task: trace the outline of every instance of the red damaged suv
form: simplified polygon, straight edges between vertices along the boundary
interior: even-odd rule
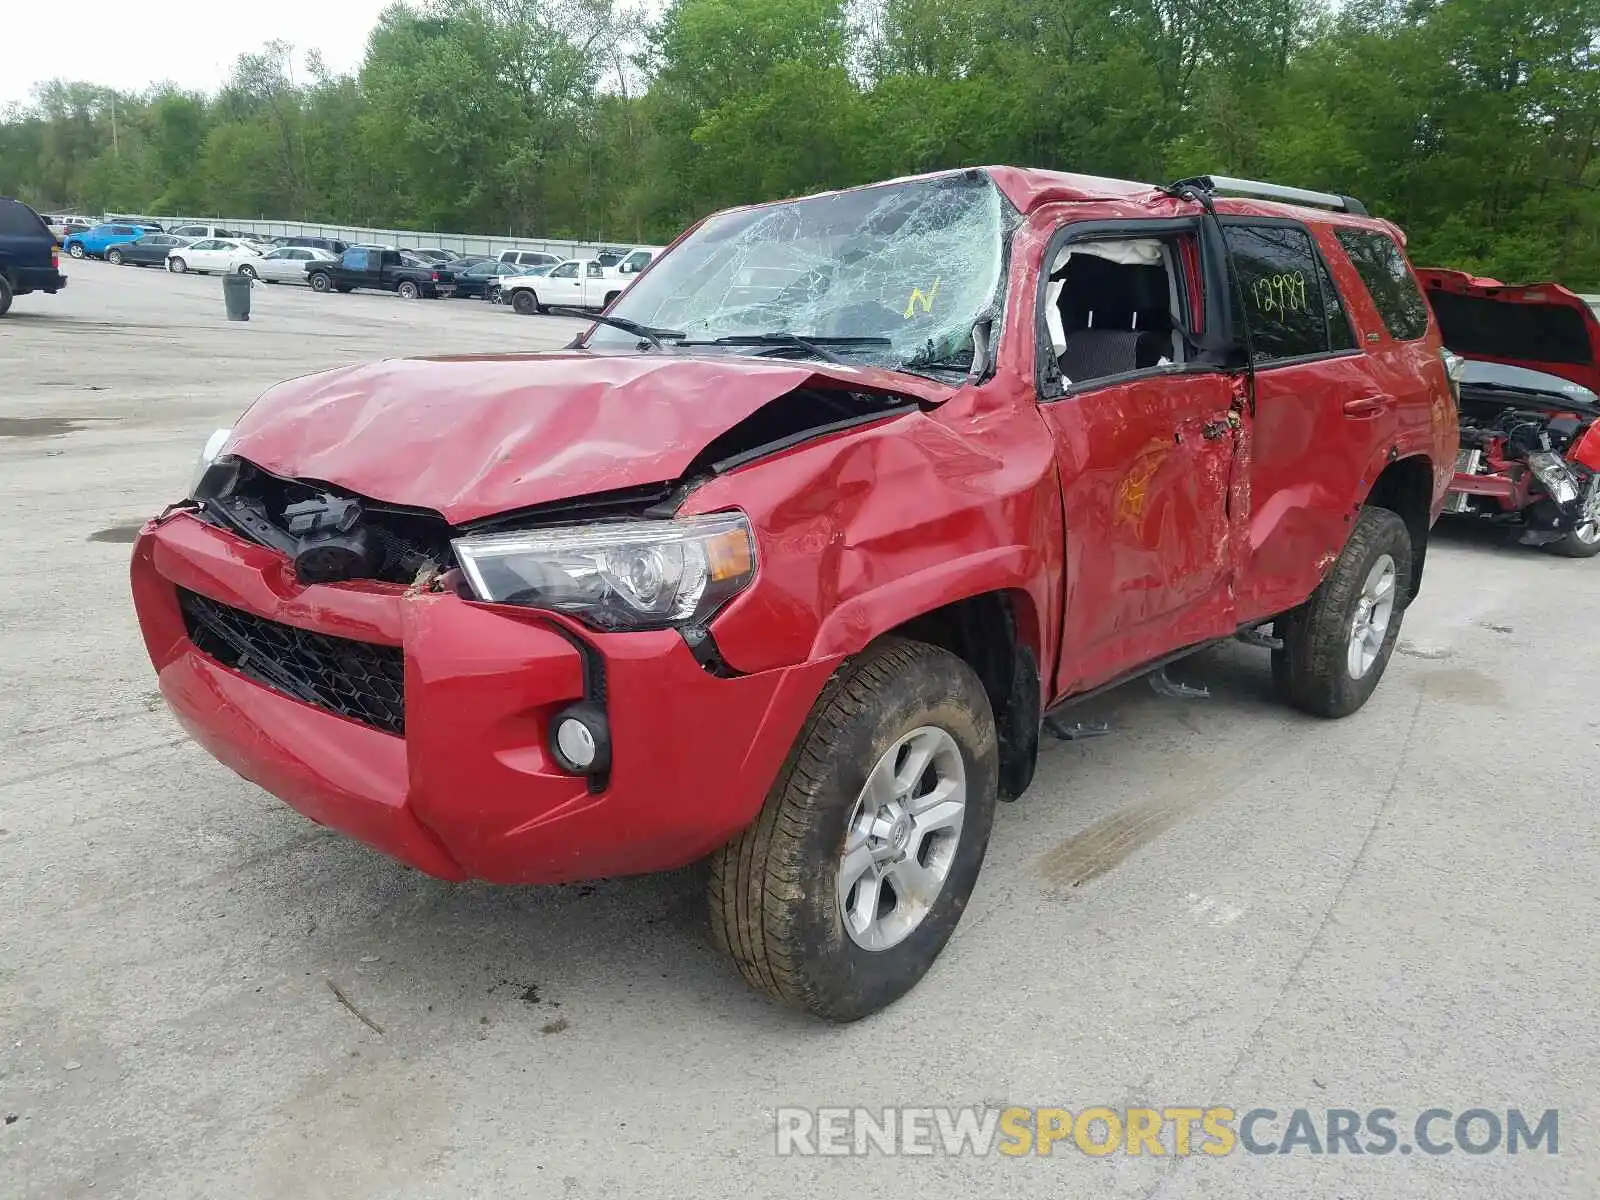
[[[564,352],[383,361],[279,384],[208,444],[190,496],[144,527],[133,554],[133,596],[164,697],[185,726],[216,758],[310,816],[438,877],[528,885],[673,868],[709,856],[712,932],[753,986],[833,1020],[865,1016],[907,992],[941,951],[974,889],[997,803],[1026,789],[1051,711],[1233,636],[1267,647],[1285,700],[1325,717],[1359,709],[1384,673],[1452,475],[1458,413],[1441,343],[1393,228],[1347,197],[1206,177],[1166,187],[1005,167],[943,173],[718,213],[688,231]]]

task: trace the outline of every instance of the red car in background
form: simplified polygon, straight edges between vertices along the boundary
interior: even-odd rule
[[[1447,348],[1467,360],[1459,372],[1461,445],[1445,512],[1501,523],[1516,530],[1521,541],[1570,557],[1588,558],[1600,553],[1600,322],[1584,298],[1556,283],[1508,284],[1451,270],[1428,268],[1417,272],[1435,312]]]
[[[1356,712],[1380,682],[1417,589],[1457,447],[1456,412],[1439,335],[1393,228],[1347,197],[1208,177],[1163,186],[997,166],[944,173],[717,213],[683,235],[563,352],[389,361],[279,384],[208,445],[190,495],[144,526],[133,553],[133,599],[164,698],[214,756],[303,812],[436,876],[523,885],[667,869],[709,856],[711,931],[753,986],[824,1017],[853,1020],[889,1004],[921,979],[951,935],[975,887],[997,805],[1029,787],[1050,712],[1235,636],[1271,651],[1274,680],[1287,703],[1327,718]]]

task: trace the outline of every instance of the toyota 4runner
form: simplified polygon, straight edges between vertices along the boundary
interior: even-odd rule
[[[974,889],[998,801],[1026,790],[1050,711],[1233,636],[1270,648],[1273,678],[1290,705],[1331,718],[1358,710],[1385,673],[1457,456],[1457,406],[1439,337],[1392,227],[1346,197],[1208,177],[1165,186],[1001,167],[944,173],[718,213],[691,229],[564,352],[385,361],[279,384],[208,444],[189,497],[143,527],[131,566],[138,617],[167,703],[211,754],[306,814],[438,877],[529,884],[668,869],[708,857],[711,929],[751,985],[832,1020],[871,1014],[912,988],[946,943]]]

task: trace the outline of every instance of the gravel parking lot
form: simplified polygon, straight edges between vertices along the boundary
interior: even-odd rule
[[[251,323],[225,322],[218,280],[73,262],[66,293],[22,298],[0,328],[0,550],[9,569],[0,611],[0,1192],[15,1197],[779,1196],[1098,1197],[1592,1197],[1600,1193],[1600,996],[1597,648],[1600,566],[1504,546],[1471,530],[1441,532],[1391,672],[1366,710],[1337,724],[1296,716],[1273,701],[1265,652],[1238,646],[1187,662],[1175,675],[1213,695],[1183,702],[1133,684],[1081,714],[1112,723],[1111,737],[1048,745],[1032,792],[1000,813],[983,878],[953,942],[924,984],[886,1014],[847,1028],[823,1027],[751,995],[708,943],[698,872],[538,890],[440,884],[312,824],[218,765],[183,737],[158,698],[126,593],[127,548],[138,522],[181,494],[202,440],[276,379],[386,354],[549,349],[579,326],[484,305],[258,287]],[[1424,1108],[1559,1111],[1559,1154],[1088,1156],[1062,1143],[1050,1157],[798,1158],[775,1155],[774,1110],[782,1106],[987,1105],[1310,1108],[1394,1108],[1405,1124]]]

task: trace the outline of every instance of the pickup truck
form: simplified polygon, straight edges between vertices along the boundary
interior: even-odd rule
[[[518,314],[529,315],[545,311],[551,305],[601,310],[608,306],[627,286],[633,276],[621,276],[595,259],[572,259],[559,264],[546,275],[502,280],[502,297]]]
[[[435,298],[454,287],[454,273],[446,267],[408,263],[401,251],[357,247],[346,250],[337,261],[314,265],[308,270],[307,281],[314,291],[347,293],[359,288],[392,291],[404,299]]]

